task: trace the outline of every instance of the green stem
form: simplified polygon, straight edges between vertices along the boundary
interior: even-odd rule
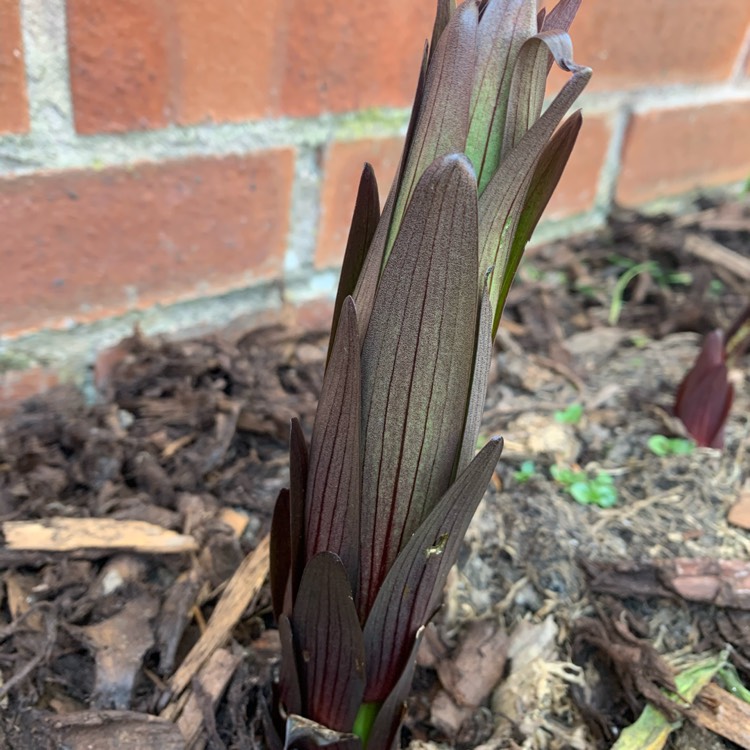
[[[353,734],[357,735],[362,741],[362,748],[366,748],[371,730],[378,713],[382,704],[379,702],[368,702],[361,705],[354,723]]]

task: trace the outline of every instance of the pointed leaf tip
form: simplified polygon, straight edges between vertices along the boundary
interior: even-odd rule
[[[442,591],[449,571],[455,561],[470,521],[486,490],[503,448],[503,438],[492,438],[445,493],[403,548],[381,586],[364,628],[367,659],[367,685],[365,700],[383,700],[406,665],[413,637],[434,613],[442,597]]]
[[[380,219],[380,207],[378,186],[373,168],[369,163],[365,163],[361,176],[340,276],[334,308],[327,360],[330,360],[331,354],[343,303],[346,297],[353,294],[360,277]]]

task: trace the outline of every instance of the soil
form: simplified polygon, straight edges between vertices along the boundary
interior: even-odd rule
[[[482,435],[504,434],[506,449],[447,586],[444,605],[424,640],[402,740],[413,747],[605,749],[637,717],[649,698],[679,723],[667,748],[740,748],[685,717],[662,698],[676,658],[734,647],[729,656],[747,685],[750,681],[750,531],[738,503],[750,504],[750,385],[746,356],[731,373],[736,396],[722,451],[705,448],[659,457],[648,448],[651,435],[680,436],[685,432],[671,412],[675,391],[709,330],[727,327],[750,297],[750,199],[719,203],[701,198],[688,215],[649,217],[620,213],[601,232],[530,249],[508,303],[494,361]],[[278,324],[229,338],[161,342],[136,334],[98,360],[99,400],[88,405],[74,388],[61,387],[25,403],[0,425],[0,499],[2,595],[0,602],[0,748],[262,747],[258,706],[269,692],[279,653],[261,557],[276,495],[287,482],[286,438],[290,416],[297,416],[310,435],[328,341],[325,330],[301,332]],[[610,477],[618,502],[610,508],[579,504],[550,471],[555,466]],[[195,654],[214,637],[213,645],[198,663]],[[24,545],[13,539],[22,529],[31,536]],[[84,530],[74,519],[94,519]],[[41,526],[20,523],[47,518]]]

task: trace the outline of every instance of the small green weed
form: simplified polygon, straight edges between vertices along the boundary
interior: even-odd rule
[[[635,264],[629,259],[614,255],[611,260],[614,264],[626,268],[625,272],[618,278],[613,290],[609,316],[609,324],[613,326],[617,324],[623,307],[625,290],[632,280],[642,273],[649,273],[656,283],[663,288],[678,285],[691,285],[693,276],[686,272],[667,271],[662,268],[654,261],[647,261]]]
[[[532,479],[536,473],[535,463],[531,460],[522,461],[520,468],[513,475],[515,480],[520,483],[526,482]]]
[[[673,437],[672,438],[659,434],[654,434],[647,439],[647,446],[651,452],[660,457],[676,455],[685,455],[691,453],[695,448],[695,443],[689,439]]]
[[[591,477],[585,472],[554,464],[550,469],[552,477],[561,484],[576,502],[585,505],[593,504],[603,508],[613,507],[617,501],[617,493],[612,476],[606,472],[600,472]]]
[[[562,410],[554,411],[554,418],[558,423],[567,424],[576,424],[580,421],[584,411],[583,406],[579,403],[574,403]]]

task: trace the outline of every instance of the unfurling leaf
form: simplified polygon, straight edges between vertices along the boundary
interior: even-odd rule
[[[734,398],[734,389],[728,378],[728,371],[725,360],[724,337],[722,330],[714,330],[705,337],[701,350],[693,366],[679,386],[675,400],[674,413],[682,421],[689,433],[700,447],[722,448],[724,443],[724,428]]]

